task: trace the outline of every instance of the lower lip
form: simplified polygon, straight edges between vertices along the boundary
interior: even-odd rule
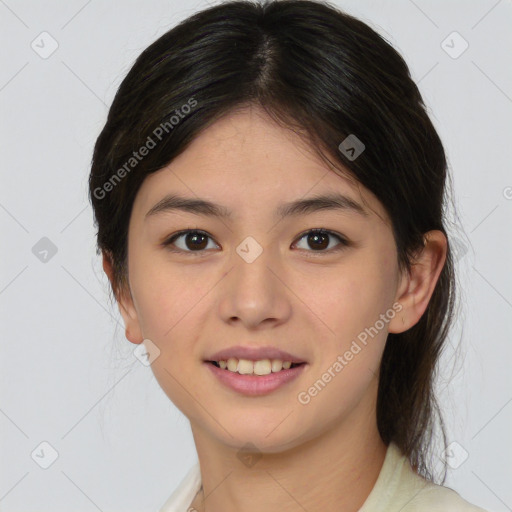
[[[262,376],[254,375],[246,375],[219,368],[213,364],[208,362],[204,362],[217,378],[226,386],[240,393],[250,396],[258,396],[267,394],[279,388],[285,384],[297,378],[303,371],[307,363],[288,369]]]

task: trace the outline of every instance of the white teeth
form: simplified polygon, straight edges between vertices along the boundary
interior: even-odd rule
[[[229,371],[236,372],[237,370],[238,364],[238,360],[235,358],[229,358],[227,361],[227,368]]]
[[[253,373],[253,366],[254,368],[253,362],[248,360],[242,359],[240,359],[238,363],[238,373],[243,374],[249,374]]]
[[[271,369],[272,372],[276,372],[280,371],[283,367],[283,362],[280,360],[272,360]]]
[[[258,375],[267,375],[271,373],[271,363],[269,359],[264,359],[266,360],[261,360],[254,362],[254,368],[253,372]]]
[[[266,375],[280,371],[283,369],[289,369],[292,363],[289,361],[284,361],[277,359],[266,359],[255,361],[244,359],[238,359],[233,357],[226,360],[216,361],[221,369],[226,369],[232,372],[237,372],[241,374],[245,374]]]

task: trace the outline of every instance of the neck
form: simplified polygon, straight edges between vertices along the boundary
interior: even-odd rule
[[[200,512],[233,512],[242,510],[246,512],[259,512],[263,510],[270,512],[294,512],[305,509],[309,512],[343,510],[347,512],[357,512],[371,492],[381,470],[387,447],[380,438],[375,421],[368,425],[368,410],[364,409],[357,419],[351,414],[350,425],[341,421],[334,427],[326,430],[319,435],[290,449],[276,453],[258,453],[256,463],[244,465],[237,456],[240,449],[227,446],[193,423],[192,429],[201,469],[202,489],[191,504],[191,509]]]

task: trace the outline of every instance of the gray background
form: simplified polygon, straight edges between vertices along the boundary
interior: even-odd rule
[[[93,144],[102,127],[117,87],[139,53],[166,30],[208,3],[158,0],[113,2],[76,0],[39,2],[0,0],[0,66],[1,154],[0,225],[2,234],[0,280],[1,350],[1,404],[0,509],[5,512],[38,511],[157,511],[197,458],[187,420],[159,388],[151,372],[133,354],[134,346],[126,340],[118,308],[110,306],[107,281],[95,252],[92,212],[87,199],[87,181]],[[512,328],[511,222],[512,218],[512,69],[510,65],[512,8],[511,1],[337,1],[337,5],[372,25],[403,54],[419,86],[446,148],[453,175],[460,223],[468,238],[457,234],[459,277],[465,299],[452,342],[461,334],[463,359],[448,346],[439,383],[452,450],[447,484],[474,503],[493,511],[512,510],[512,390],[510,373]]]

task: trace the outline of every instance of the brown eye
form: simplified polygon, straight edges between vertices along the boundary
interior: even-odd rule
[[[339,235],[330,231],[323,229],[314,229],[303,234],[299,240],[305,239],[307,247],[301,247],[307,249],[308,247],[313,250],[309,252],[329,252],[332,250],[338,250],[348,245],[348,242]],[[329,247],[332,237],[337,239],[340,243],[334,247]]]
[[[184,230],[170,237],[162,245],[169,248],[170,251],[176,252],[191,253],[197,255],[204,255],[210,247],[208,244],[210,240],[214,241],[207,233],[199,230]],[[310,230],[302,235],[298,241],[305,239],[306,247],[300,247],[298,248],[305,249],[309,252],[328,253],[335,251],[340,250],[350,244],[341,236],[331,231],[323,229]],[[334,239],[338,239],[338,244],[331,245]],[[220,248],[215,243],[213,248]]]
[[[177,252],[181,251],[186,252],[203,252],[208,246],[208,240],[212,238],[204,232],[196,230],[186,230],[174,235],[162,244],[165,246],[177,246]],[[180,244],[175,242],[180,239]],[[171,248],[170,250],[175,250]]]

